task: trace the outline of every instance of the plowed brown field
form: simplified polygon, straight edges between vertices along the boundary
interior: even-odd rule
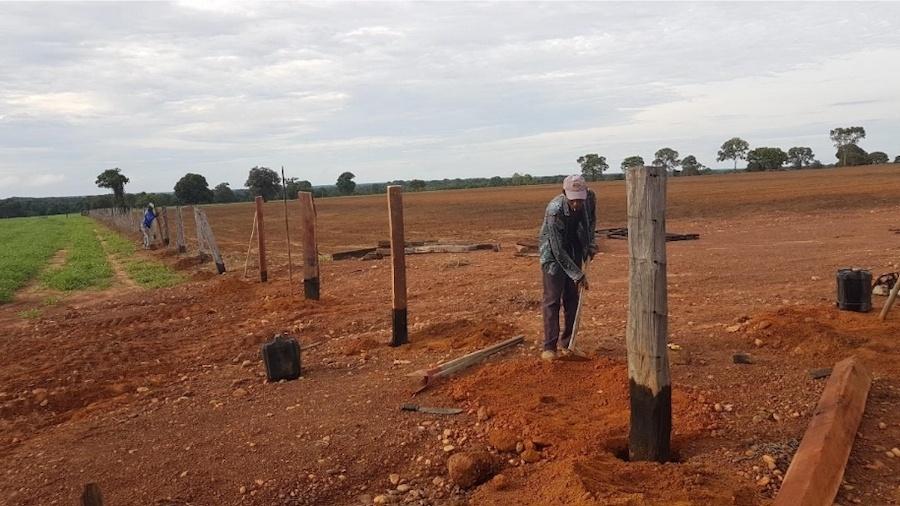
[[[193,275],[192,282],[162,290],[123,289],[71,297],[32,321],[16,316],[34,302],[23,299],[0,308],[0,503],[14,505],[75,504],[85,483],[98,482],[109,505],[351,505],[376,499],[409,504],[542,505],[769,504],[826,381],[810,379],[808,371],[856,354],[876,377],[837,503],[875,505],[900,503],[900,458],[887,456],[900,442],[900,307],[883,323],[876,318],[884,299],[876,296],[872,314],[846,313],[834,309],[834,270],[848,266],[867,267],[875,274],[900,270],[900,236],[888,230],[900,227],[900,165],[874,167],[671,179],[669,185],[668,230],[701,234],[700,240],[668,243],[670,341],[683,348],[673,354],[674,441],[680,461],[664,465],[627,463],[617,459],[627,437],[628,405],[624,342],[627,294],[627,242],[606,239],[589,273],[592,281],[585,304],[583,343],[592,361],[542,363],[536,354],[541,337],[539,269],[534,258],[513,257],[513,242],[536,236],[546,202],[559,191],[549,186],[405,194],[406,238],[499,241],[502,251],[407,256],[411,347],[390,348],[390,260],[323,262],[321,302],[290,296],[280,201],[266,204],[270,283],[240,277],[254,213],[250,204],[206,207],[229,271],[216,277],[212,264],[195,265],[169,251],[150,252]],[[385,196],[322,199],[318,201],[320,252],[368,246],[388,236]],[[447,458],[455,452],[484,448],[497,431],[540,449],[538,462],[523,462],[516,451],[495,455],[501,477],[471,490],[460,490],[447,478]],[[405,375],[520,333],[526,344],[411,399],[414,381]],[[307,343],[326,342],[303,354],[304,378],[293,382],[266,384],[258,345],[283,330]],[[597,183],[600,226],[624,226],[624,182]],[[424,406],[465,407],[463,415],[443,416],[399,411],[409,399]],[[297,202],[290,202],[296,285],[300,277]],[[753,365],[733,365],[731,355],[739,350],[753,354]],[[772,455],[777,469],[769,470],[761,456]]]

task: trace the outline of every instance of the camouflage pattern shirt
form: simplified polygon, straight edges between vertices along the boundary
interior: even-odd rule
[[[590,188],[582,212],[582,219],[576,219],[565,195],[561,194],[557,196],[548,204],[539,237],[539,248],[541,269],[553,276],[562,270],[574,281],[580,280],[584,275],[581,266],[591,253],[597,251],[595,234],[596,224],[596,196]],[[568,244],[567,238],[572,231],[567,229],[571,226],[577,226],[575,233],[578,238],[578,244]]]

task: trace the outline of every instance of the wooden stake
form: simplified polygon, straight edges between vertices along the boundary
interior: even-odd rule
[[[168,220],[167,215],[167,208],[163,207],[161,210],[162,230],[162,235],[164,246],[168,247],[170,243],[169,228]]]
[[[392,326],[393,330],[391,346],[398,346],[408,343],[408,329],[407,298],[405,264],[405,249],[402,196],[402,187],[397,185],[387,186],[388,203],[390,226],[392,269]]]
[[[267,282],[267,264],[264,222],[263,205],[264,201],[262,196],[257,196],[255,199],[258,246],[259,267],[260,279],[261,282]]]
[[[631,410],[629,444],[629,456],[631,461],[667,461],[670,457],[671,419],[671,390],[667,348],[667,302],[665,220],[666,196],[666,169],[657,167],[635,167],[626,170],[628,234],[630,258],[629,281],[629,308],[626,335]]]
[[[289,226],[286,187],[286,181],[284,173],[284,168],[283,165],[281,169],[282,175],[283,197],[284,223],[285,223],[285,232],[287,244],[288,263],[289,271],[289,289],[292,297],[294,292],[293,287],[293,273],[291,249],[290,230]]]
[[[177,210],[176,237],[176,241],[178,253],[186,253],[186,244],[184,226],[182,213],[182,209],[179,205],[176,209]]]
[[[251,230],[251,235],[248,241],[248,246],[247,253],[245,257],[245,264],[242,276],[244,278],[246,278],[248,268],[250,253],[251,255],[253,240],[256,232],[257,226],[257,215],[254,211],[254,219],[253,224]]]
[[[204,211],[198,207],[194,207],[195,219],[199,225],[198,230],[198,239],[200,236],[205,243],[213,257],[215,263],[219,274],[223,274],[227,271],[224,262],[217,245],[214,234]]]
[[[85,485],[82,496],[82,506],[103,506],[103,500],[101,491],[99,487],[96,483],[89,483]]]
[[[900,280],[897,280],[889,293],[888,299],[887,300],[879,315],[880,320],[883,321],[886,319],[887,314],[895,302],[898,294],[898,290],[900,290]]]
[[[320,294],[320,287],[316,227],[316,212],[312,192],[298,192],[298,198],[301,210],[301,238],[303,246],[304,286],[304,295],[306,299],[319,300]]]
[[[209,253],[209,248],[203,234],[203,225],[200,216],[199,209],[196,205],[193,206],[195,225],[195,230],[197,238],[198,246],[198,252],[201,254],[205,253]]]

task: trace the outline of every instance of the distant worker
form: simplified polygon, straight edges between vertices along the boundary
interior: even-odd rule
[[[154,204],[151,201],[146,209],[141,224],[141,229],[143,236],[143,241],[144,249],[150,249],[151,241],[151,231],[153,223],[157,216],[155,210]]]
[[[557,345],[561,344],[562,352],[566,353],[573,329],[579,298],[579,284],[585,289],[589,287],[587,278],[582,269],[583,262],[598,252],[595,238],[596,218],[596,195],[588,188],[583,175],[569,175],[563,181],[563,193],[553,198],[547,207],[539,239],[539,248],[543,282],[542,314],[543,318],[544,340],[541,358],[548,361],[556,358]],[[564,328],[560,335],[559,316],[561,304],[564,310]]]

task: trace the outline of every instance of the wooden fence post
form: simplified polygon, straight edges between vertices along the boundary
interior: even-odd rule
[[[304,298],[312,300],[319,300],[320,294],[320,285],[316,229],[316,212],[312,192],[298,192],[298,199],[301,209],[301,239],[303,247]]]
[[[265,238],[265,233],[263,216],[263,206],[264,200],[262,196],[255,197],[256,215],[258,247],[260,282],[267,282],[267,264]]]
[[[225,265],[218,248],[212,229],[208,222],[205,212],[195,205],[194,210],[197,227],[198,242],[207,247],[213,258],[219,274],[224,274],[226,271]]]
[[[167,215],[167,208],[163,207],[161,210],[162,227],[163,231],[162,235],[164,244],[167,248],[170,244],[169,225]]]
[[[176,241],[178,253],[186,253],[186,246],[184,226],[181,205],[176,208],[177,212],[176,235]]]
[[[103,500],[101,491],[99,487],[96,483],[89,483],[85,485],[82,496],[82,506],[103,506]]]
[[[640,166],[626,170],[628,237],[630,258],[629,281],[629,308],[626,333],[626,340],[630,395],[630,417],[629,458],[633,461],[653,461],[664,462],[670,459],[671,441],[671,390],[667,346],[667,300],[665,222],[666,194],[666,172],[664,168]]]
[[[408,343],[408,324],[406,278],[405,267],[405,244],[403,219],[402,186],[392,185],[387,187],[391,247],[392,269],[392,337],[391,346],[398,346]]]

